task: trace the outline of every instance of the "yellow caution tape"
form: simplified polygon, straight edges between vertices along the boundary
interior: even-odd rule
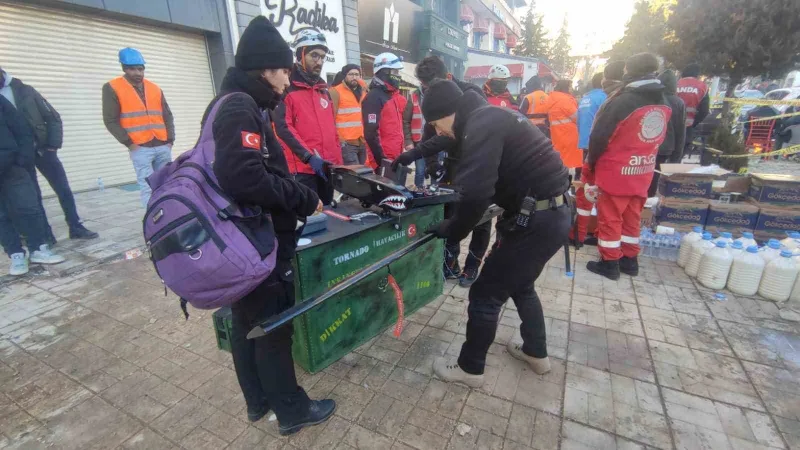
[[[781,105],[800,106],[800,100],[771,100],[757,99],[735,98],[723,98],[722,101],[727,102],[741,104],[764,106]]]
[[[720,158],[758,158],[772,156],[786,156],[795,154],[800,153],[800,145],[795,145],[774,151],[765,153],[750,153],[734,155],[724,155],[724,154],[717,156]],[[721,150],[706,146],[705,148],[708,150],[712,150],[716,152],[725,153],[721,151]],[[692,143],[699,146],[703,144],[696,142]]]
[[[796,112],[794,113],[790,113],[767,117],[758,117],[748,121],[737,121],[736,123],[742,124],[747,123],[751,123],[761,121],[768,121],[797,116],[800,116],[800,112]]]

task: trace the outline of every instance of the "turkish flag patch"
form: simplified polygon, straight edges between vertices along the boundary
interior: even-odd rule
[[[246,148],[256,149],[257,150],[261,150],[261,138],[260,134],[246,131],[241,131],[242,141],[242,146]]]

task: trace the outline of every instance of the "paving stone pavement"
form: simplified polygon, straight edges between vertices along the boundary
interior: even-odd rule
[[[276,421],[248,422],[229,353],[217,350],[209,311],[194,311],[185,322],[173,295],[166,296],[147,259],[122,260],[66,277],[38,275],[3,285],[0,294],[0,448],[107,449],[511,449],[800,449],[800,324],[782,320],[774,303],[729,294],[723,303],[684,275],[673,263],[642,259],[641,276],[610,282],[585,271],[585,263],[597,256],[594,248],[580,250],[573,280],[563,275],[564,254],[555,255],[537,283],[545,310],[553,371],[539,377],[505,351],[507,341],[519,338],[519,319],[512,302],[504,308],[495,342],[490,349],[484,385],[477,390],[433,378],[431,364],[436,357],[457,355],[464,338],[468,291],[449,282],[443,295],[411,316],[400,338],[384,332],[317,375],[299,371],[301,383],[314,398],[334,397],[340,406],[332,420],[288,438],[278,436]]]

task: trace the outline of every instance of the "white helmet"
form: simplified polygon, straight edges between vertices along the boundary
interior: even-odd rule
[[[295,49],[312,46],[320,46],[324,47],[325,51],[328,52],[327,42],[324,34],[318,31],[308,29],[299,32],[292,44]]]
[[[512,77],[509,70],[505,65],[501,65],[497,64],[492,66],[490,70],[488,75],[488,79],[507,79]]]
[[[387,52],[379,54],[375,57],[373,65],[373,72],[376,73],[380,70],[385,68],[394,69],[403,69],[404,66],[402,58],[392,53]]]

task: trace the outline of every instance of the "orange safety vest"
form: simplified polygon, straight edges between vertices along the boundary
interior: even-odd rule
[[[162,102],[162,91],[157,85],[145,79],[143,80],[146,102],[143,103],[141,98],[134,87],[123,77],[119,77],[108,82],[116,93],[120,106],[120,125],[125,129],[133,143],[137,145],[145,144],[155,139],[165,142],[168,138],[166,127],[163,117]]]
[[[333,88],[339,95],[339,103],[336,118],[336,126],[340,139],[346,141],[354,141],[364,138],[361,104],[366,96],[366,90],[362,88],[362,93],[359,99],[356,99],[354,92],[343,82]]]
[[[583,153],[578,147],[579,136],[577,122],[578,105],[576,99],[569,94],[553,91],[549,96],[542,108],[549,116],[551,139],[554,148],[560,153],[562,161],[567,168],[583,167]]]
[[[546,113],[542,108],[542,106],[548,98],[548,96],[544,91],[538,90],[526,95],[525,99],[528,101],[528,110],[524,112],[526,115],[535,126],[545,125]]]
[[[412,106],[413,104],[412,113],[412,118],[410,126],[411,130],[412,141],[416,143],[421,141],[423,129],[423,117],[421,110],[419,99],[419,92],[415,91],[411,94]]]

